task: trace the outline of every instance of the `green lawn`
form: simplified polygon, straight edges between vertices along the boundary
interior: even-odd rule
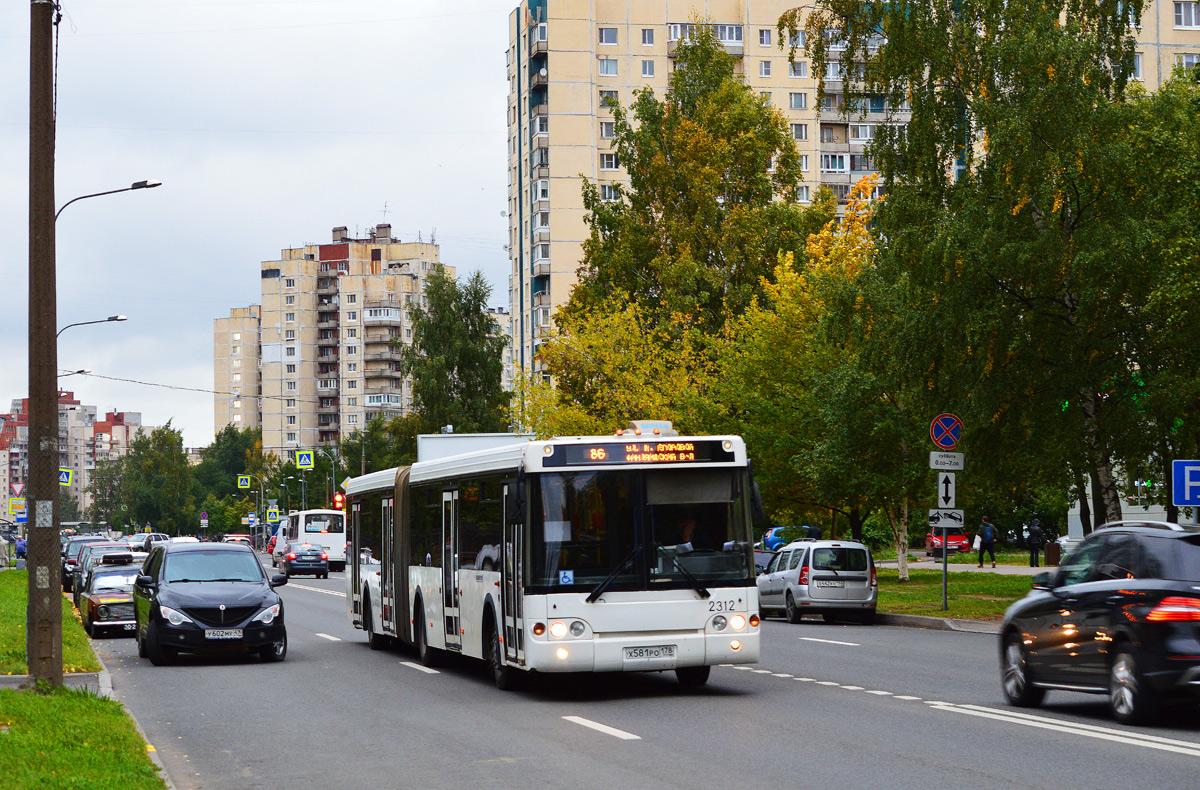
[[[8,570],[0,573],[0,674],[27,674],[28,670],[25,658],[26,646],[26,620],[28,576],[26,570]],[[79,621],[69,600],[63,599],[63,672],[97,672],[100,668]]]
[[[85,692],[59,688],[47,692],[0,690],[0,785],[9,790],[164,790],[165,784],[147,754],[147,745],[120,703]]]
[[[998,551],[996,553],[996,560],[998,565],[1010,565],[1029,566],[1029,555],[1027,551]],[[949,564],[978,564],[978,551],[973,550],[966,553],[951,553],[948,558]],[[910,549],[909,554],[910,562],[919,560],[930,561],[935,560],[940,567],[941,561],[941,555],[937,554],[927,558],[923,549]],[[873,550],[872,554],[875,560],[893,560],[897,557],[894,549],[882,548],[877,551]],[[1040,555],[1041,564],[1046,565],[1044,555]],[[990,565],[991,560],[989,555],[985,558]]]
[[[1031,590],[1031,578],[1026,576],[1012,576],[988,573],[949,572],[947,587],[948,611],[942,612],[942,574],[940,570],[909,570],[910,581],[902,584],[898,581],[898,571],[893,568],[878,569],[879,592],[878,610],[882,612],[984,620],[999,619],[1010,604]]]

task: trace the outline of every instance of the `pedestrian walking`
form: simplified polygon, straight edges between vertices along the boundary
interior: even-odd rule
[[[27,540],[23,537],[18,537],[15,548],[16,548],[16,559],[26,559],[27,553]]]
[[[1030,567],[1039,567],[1039,553],[1041,549],[1043,541],[1043,532],[1040,526],[1040,522],[1038,518],[1034,518],[1031,523],[1028,530],[1028,540],[1030,555]]]
[[[980,541],[979,546],[979,562],[978,567],[983,568],[984,555],[985,551],[990,554],[992,562],[992,568],[996,567],[995,554],[994,546],[996,537],[996,529],[989,521],[988,516],[983,516],[981,524],[979,528],[978,535]]]

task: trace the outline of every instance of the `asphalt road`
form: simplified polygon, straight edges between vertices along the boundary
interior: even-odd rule
[[[1101,697],[1051,691],[1042,710],[1011,709],[1001,701],[996,636],[915,629],[769,621],[764,625],[763,661],[755,667],[716,667],[707,687],[691,691],[678,686],[673,673],[543,677],[520,692],[498,692],[476,662],[457,661],[431,674],[406,650],[371,651],[345,618],[342,573],[325,580],[296,579],[279,591],[285,599],[290,654],[282,664],[261,664],[257,658],[195,659],[160,668],[138,659],[133,639],[105,638],[97,641],[118,695],[143,728],[179,790],[382,788],[728,788],[732,787],[915,788],[1195,788],[1200,760],[1200,715],[1195,708],[1173,708],[1156,728],[1127,728],[1109,720]]]

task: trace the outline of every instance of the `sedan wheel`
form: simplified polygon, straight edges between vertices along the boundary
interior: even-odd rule
[[[1124,645],[1116,651],[1110,670],[1109,701],[1111,712],[1115,719],[1124,724],[1134,724],[1146,722],[1157,709],[1159,701],[1155,692],[1147,684],[1138,667],[1137,660],[1131,646]]]
[[[1036,707],[1043,701],[1045,689],[1034,686],[1032,677],[1029,671],[1026,651],[1019,635],[1011,632],[1005,638],[1002,669],[1002,686],[1004,695],[1009,704],[1020,707]]]

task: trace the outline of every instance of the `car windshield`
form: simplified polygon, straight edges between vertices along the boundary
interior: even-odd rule
[[[304,531],[307,533],[344,533],[344,518],[342,514],[317,514],[315,515],[308,515],[305,520],[305,527]]]
[[[101,538],[97,538],[93,540],[81,540],[68,543],[66,556],[69,558],[77,558],[85,546],[89,545],[90,543],[99,542]]]
[[[121,591],[126,592],[131,591],[136,580],[138,572],[135,568],[119,572],[99,574],[94,577],[91,589],[95,592],[114,592]]]
[[[850,571],[866,571],[868,566],[866,550],[843,547],[820,547],[813,550],[812,565],[813,570]]]
[[[692,585],[696,582],[751,580],[755,574],[751,530],[746,514],[744,470],[728,469],[616,470],[546,473],[534,477],[532,489],[531,584],[552,586],[575,585],[594,586],[611,577],[610,589],[641,589]]]
[[[165,561],[164,582],[202,582],[215,581],[260,582],[264,577],[262,568],[256,557],[247,552],[237,551],[189,551],[191,552],[168,553]]]

